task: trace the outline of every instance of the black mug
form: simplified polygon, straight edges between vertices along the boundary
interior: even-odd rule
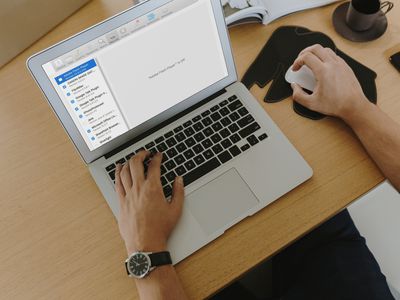
[[[393,8],[394,4],[390,1],[386,1],[382,2],[378,0],[352,0],[349,6],[346,17],[346,23],[352,30],[357,31],[366,31],[374,26],[383,9],[387,9],[382,13],[386,14]]]

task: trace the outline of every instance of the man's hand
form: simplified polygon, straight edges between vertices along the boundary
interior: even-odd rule
[[[304,92],[300,86],[296,84],[292,84],[293,92],[293,99],[297,102],[310,109],[324,114],[338,117],[346,120],[364,105],[369,104],[354,73],[344,60],[338,56],[329,48],[324,48],[320,45],[314,45],[303,50],[293,64],[293,71],[299,70],[303,65],[307,65],[313,72],[317,83],[314,92],[310,95]]]
[[[369,102],[366,98],[358,81],[350,67],[330,49],[324,48],[318,44],[305,49],[300,53],[293,66],[294,72],[302,67],[300,66],[306,65],[313,71],[317,84],[313,94],[309,95],[303,91],[301,87],[296,84],[292,84],[293,92],[293,99],[297,102],[310,109],[322,113],[338,117],[344,120],[355,132],[372,158],[392,184],[400,191],[400,161],[398,158],[400,151],[400,126],[390,118],[376,106]]]
[[[184,196],[184,187],[182,177],[177,177],[174,183],[172,200],[169,204],[164,196],[160,179],[160,167],[162,159],[162,153],[157,153],[152,159],[148,168],[147,176],[145,176],[143,162],[149,155],[147,151],[142,151],[130,159],[123,167],[117,164],[115,186],[120,202],[120,208],[119,225],[120,233],[125,242],[128,255],[138,250],[153,252],[162,251],[166,250],[167,241],[181,214]]]

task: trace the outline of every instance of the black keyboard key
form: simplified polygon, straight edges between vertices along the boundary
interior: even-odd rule
[[[175,132],[173,133],[177,133],[183,130],[183,127],[181,126],[176,127],[173,131]]]
[[[238,125],[234,123],[235,124],[232,124],[228,127],[231,132],[234,133],[238,131],[240,129]]]
[[[240,154],[241,152],[239,148],[235,145],[233,146],[230,148],[229,147],[229,151],[234,157]]]
[[[229,130],[225,128],[225,129],[222,130],[218,133],[223,137],[221,138],[225,138],[229,136],[230,135],[230,131]]]
[[[197,156],[194,158],[194,160],[198,166],[199,165],[202,164],[205,160],[203,156],[201,154]]]
[[[188,150],[183,153],[183,154],[187,160],[192,158],[195,154],[191,149]]]
[[[214,156],[214,153],[209,149],[207,150],[203,153],[203,157],[204,156],[206,160],[208,160]]]
[[[246,144],[242,146],[241,149],[243,152],[249,149],[250,149],[250,145],[248,144]]]
[[[175,162],[174,162],[172,159],[168,161],[164,163],[164,166],[168,169],[166,170],[171,170],[175,168],[176,166]]]
[[[201,144],[196,144],[193,148],[194,152],[197,154],[202,153],[200,152],[204,151],[204,149]]]
[[[244,107],[243,107],[239,109],[238,112],[240,115],[241,116],[246,116],[244,115],[248,114],[248,110]]]
[[[186,128],[193,124],[191,120],[187,121],[182,125]]]
[[[108,172],[115,169],[116,167],[116,166],[113,162],[112,164],[108,166],[105,168],[107,172]]]
[[[220,106],[216,105],[210,108],[211,112],[214,112],[218,110],[220,108],[218,107]]]
[[[225,139],[225,140],[221,142],[221,145],[226,149],[232,146],[232,144],[230,140],[229,139]]]
[[[234,122],[238,120],[240,117],[238,113],[236,112],[234,112],[229,115],[230,119]]]
[[[266,133],[264,133],[257,138],[261,141],[267,138],[268,137]]]
[[[218,144],[214,146],[213,145],[212,150],[213,150],[215,154],[217,154],[223,151],[223,149],[221,145]]]
[[[177,142],[174,137],[172,137],[167,140],[166,141],[167,145],[170,147],[172,147],[177,144]]]
[[[191,137],[189,138],[186,140],[185,139],[185,143],[188,147],[192,147],[195,143],[196,144],[195,140]]]
[[[184,166],[180,166],[176,168],[175,171],[178,176],[181,176],[186,173],[186,170]]]
[[[125,158],[123,158],[119,159],[119,160],[114,163],[116,164],[124,164],[125,162]]]
[[[252,146],[258,143],[259,142],[256,136],[254,135],[252,135],[248,137],[247,140],[251,146]]]
[[[243,104],[238,100],[237,100],[233,102],[228,105],[228,107],[230,111],[234,111],[243,106]]]
[[[175,161],[177,165],[183,164],[183,163],[185,160],[184,156],[181,154],[179,154],[179,155],[175,157]]]
[[[173,136],[173,131],[170,131],[165,134],[164,135],[165,138],[169,138],[169,137]]]
[[[164,166],[165,165],[161,165],[160,169],[161,171],[161,175],[165,174],[167,170],[166,169]]]
[[[230,160],[231,158],[232,160],[232,157],[230,153],[227,150],[218,155],[219,160],[223,163],[224,163]]]
[[[220,114],[217,112],[213,112],[215,113],[211,114],[211,116],[210,116],[213,121],[215,122],[221,119],[222,118]]]
[[[217,123],[212,124],[212,126],[211,126],[213,130],[217,132],[218,131],[222,129],[223,128],[220,122],[215,122]]]
[[[219,111],[222,116],[226,116],[231,112],[225,107],[223,108]]]
[[[195,133],[195,132],[192,127],[190,127],[186,129],[185,128],[184,133],[185,133],[187,137],[189,137]]]
[[[184,165],[188,171],[189,171],[195,167],[195,162],[194,164],[193,160],[188,160],[190,161],[187,161]]]
[[[205,111],[200,115],[203,117],[205,117],[209,115],[211,113],[209,112],[211,111],[207,110]]]
[[[193,127],[196,132],[197,132],[201,131],[204,127],[202,123],[200,122],[198,122],[194,124]]]
[[[222,140],[221,136],[217,133],[215,133],[215,134],[211,136],[211,139],[215,144],[221,141]]]
[[[166,198],[170,197],[172,194],[172,187],[169,185],[167,185],[163,187],[163,191]]]
[[[197,142],[200,142],[205,139],[205,136],[200,132],[196,134],[195,133],[194,137]]]
[[[248,136],[256,131],[261,128],[259,124],[256,122],[254,122],[243,129],[239,131],[239,135],[243,138],[247,137]]]
[[[112,171],[108,173],[111,179],[111,180],[115,180],[115,171],[117,170],[112,170]]]
[[[242,128],[252,123],[253,121],[254,123],[254,119],[253,116],[249,114],[238,121],[237,124]]]
[[[166,153],[162,153],[162,163],[166,162],[169,158],[167,154]]]
[[[181,132],[175,135],[175,139],[179,142],[183,141],[186,137],[183,132]]]
[[[211,127],[207,127],[207,128],[203,130],[203,134],[207,137],[211,136],[214,132]]]
[[[187,147],[183,142],[181,143],[176,146],[177,151],[182,152],[186,150],[187,148]]]
[[[148,150],[152,156],[153,155],[154,155],[158,152],[156,148],[154,147]]]
[[[223,100],[223,101],[219,103],[220,107],[226,106],[228,103],[228,101],[227,100]]]
[[[208,126],[212,124],[212,119],[211,121],[210,117],[207,117],[202,120],[203,125],[207,127]]]
[[[151,160],[151,158],[147,158],[143,161],[144,169],[145,167],[145,172],[147,172],[147,168]]]
[[[158,144],[156,148],[157,148],[158,152],[163,152],[167,150],[167,145],[163,142],[159,144]]]
[[[202,146],[206,149],[207,149],[213,145],[212,141],[211,140],[207,138],[208,139],[206,139],[202,142]]]
[[[235,100],[236,98],[237,100],[237,96],[235,95],[232,96],[227,99],[231,102]]]
[[[198,122],[201,118],[201,116],[199,115],[195,117],[191,120],[194,122]]]
[[[145,147],[147,150],[155,146],[155,143],[153,142],[149,142],[149,143],[145,145]]]
[[[170,182],[173,182],[175,180],[176,176],[175,172],[173,171],[171,171],[165,175],[166,179]]]
[[[146,164],[145,162],[143,166],[144,166],[144,174],[146,175],[148,170],[149,160]]]
[[[172,149],[168,149],[166,152],[166,154],[167,154],[169,158],[171,158],[175,157],[178,153],[176,149],[174,148],[170,148]]]
[[[228,117],[224,117],[226,118],[221,119],[221,122],[224,127],[225,127],[229,126],[232,122]]]
[[[185,186],[186,186],[198,179],[207,174],[221,165],[221,163],[215,157],[204,164],[197,168],[192,170],[192,171],[183,176],[183,178]]]
[[[230,138],[233,144],[234,142],[234,144],[240,141],[241,139],[239,135],[237,134],[235,134],[230,137]]]
[[[168,183],[164,176],[161,177],[161,182],[162,186],[166,185]]]
[[[155,141],[157,144],[162,142],[164,139],[163,135],[162,137],[161,135],[160,137],[155,139]]]
[[[146,149],[143,147],[140,148],[135,151],[136,155],[137,154],[142,151]]]

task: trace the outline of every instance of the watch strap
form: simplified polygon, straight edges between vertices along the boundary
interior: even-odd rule
[[[130,276],[130,273],[128,269],[128,263],[129,262],[125,261],[125,268],[128,276],[129,274]]]
[[[149,254],[149,255],[151,262],[151,266],[154,267],[164,265],[172,264],[172,260],[169,252],[168,251],[165,251],[161,252],[153,253]]]

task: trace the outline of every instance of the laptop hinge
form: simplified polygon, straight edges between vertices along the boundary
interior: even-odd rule
[[[185,115],[198,108],[202,106],[221,95],[227,92],[225,88],[210,96],[181,112],[168,119],[148,130],[144,132],[138,136],[125,143],[104,155],[106,159],[120,152],[126,148],[132,145],[148,136],[173,122]]]

